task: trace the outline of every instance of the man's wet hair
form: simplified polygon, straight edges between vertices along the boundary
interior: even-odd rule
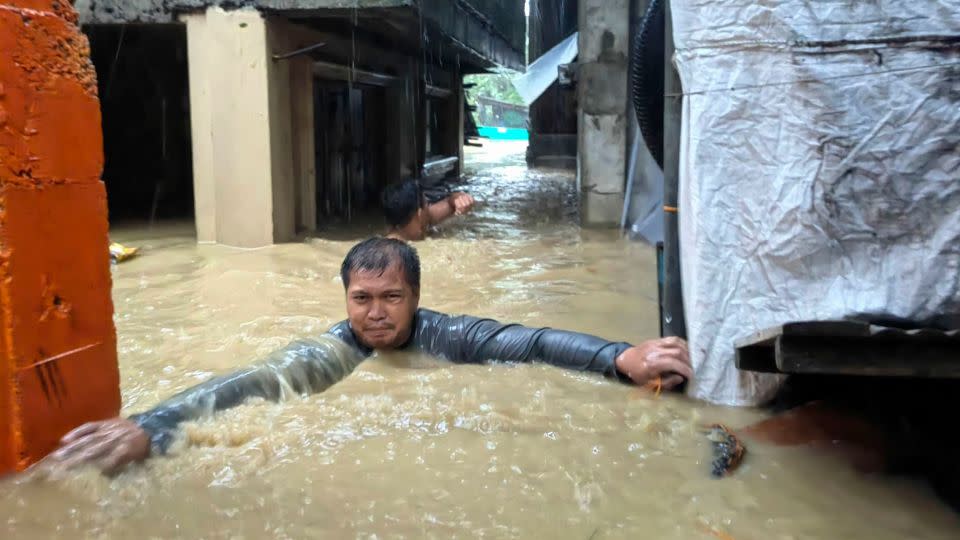
[[[351,272],[377,272],[380,276],[389,268],[398,264],[403,272],[405,281],[417,292],[420,286],[420,261],[417,251],[404,241],[382,237],[374,237],[356,244],[348,253],[343,261],[341,268],[341,278],[345,289],[349,287]]]
[[[398,228],[405,226],[413,219],[416,213],[424,205],[424,198],[423,191],[418,181],[409,178],[387,186],[382,195],[382,204],[387,225],[391,227]]]

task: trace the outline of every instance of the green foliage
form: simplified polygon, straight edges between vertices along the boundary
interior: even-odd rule
[[[469,100],[479,96],[485,97],[512,104],[523,106],[525,105],[510,81],[515,74],[501,73],[496,74],[490,74],[468,75],[464,77],[464,82],[475,84],[473,88],[467,90],[467,96]]]

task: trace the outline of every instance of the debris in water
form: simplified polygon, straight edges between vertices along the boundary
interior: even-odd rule
[[[715,537],[721,540],[735,540],[733,536],[720,530],[710,526],[705,525],[701,525],[700,527],[702,531]]]
[[[112,262],[117,263],[123,262],[132,258],[138,254],[140,249],[139,247],[127,247],[115,242],[110,244],[109,251]]]
[[[729,474],[735,470],[741,462],[746,451],[743,445],[730,429],[722,424],[714,424],[709,426],[708,439],[713,442],[713,451],[714,459],[712,462],[712,475],[716,477],[721,477]]]

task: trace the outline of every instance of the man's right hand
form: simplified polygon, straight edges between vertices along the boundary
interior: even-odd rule
[[[457,192],[451,195],[451,200],[453,204],[455,215],[463,215],[471,210],[475,203],[475,199],[470,195],[464,192]]]
[[[38,465],[45,468],[58,469],[67,469],[89,464],[94,466],[109,474],[116,473],[129,463],[141,461],[150,456],[150,439],[146,431],[133,421],[123,418],[114,418],[101,421],[87,423],[66,434],[61,440],[61,447],[41,461]]]

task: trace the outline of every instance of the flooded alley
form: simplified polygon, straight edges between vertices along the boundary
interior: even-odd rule
[[[710,447],[699,426],[710,421],[740,427],[762,417],[755,410],[714,407],[673,395],[659,395],[598,377],[539,365],[452,365],[428,358],[398,355],[373,357],[325,393],[279,403],[252,403],[187,426],[185,439],[168,455],[131,468],[111,480],[87,469],[58,479],[5,479],[0,487],[0,536],[7,538],[488,538],[859,539],[956,538],[960,520],[921,483],[856,474],[839,460],[805,451],[752,446],[743,466],[732,476],[716,480],[709,475]],[[296,338],[317,336],[346,316],[339,266],[349,247],[369,233],[382,232],[380,224],[332,229],[300,242],[248,250],[196,243],[191,223],[162,224],[113,230],[112,239],[143,248],[140,257],[112,268],[124,414],[140,412],[182,389],[250,363]],[[621,238],[616,231],[583,230],[576,223],[577,192],[571,172],[526,169],[522,144],[489,142],[483,149],[468,149],[463,187],[479,200],[475,213],[450,221],[430,239],[417,244],[423,266],[422,306],[450,313],[464,313],[532,325],[570,329],[633,342],[657,336],[657,281],[653,248]]]

